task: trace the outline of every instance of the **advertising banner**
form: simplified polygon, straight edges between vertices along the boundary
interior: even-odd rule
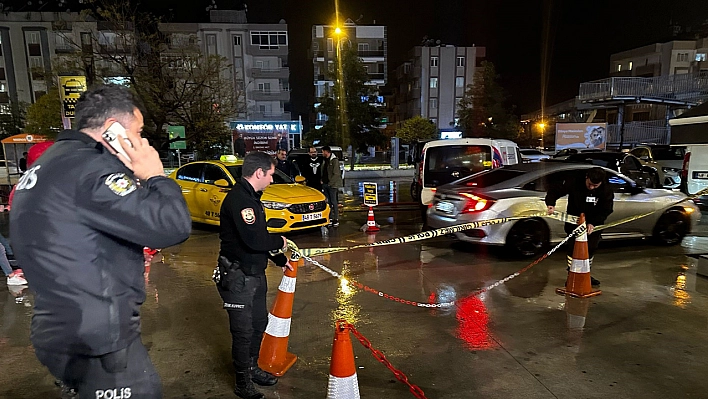
[[[607,137],[607,123],[558,123],[556,126],[556,142],[555,140],[556,151],[564,149],[596,149],[605,150]]]
[[[246,152],[259,151],[265,152],[271,155],[275,155],[276,151],[282,148],[288,150],[288,144],[289,134],[302,132],[298,121],[266,121],[262,122],[258,121],[232,121],[230,125],[235,140],[240,137],[244,140],[246,147]]]
[[[84,91],[86,91],[87,85],[85,76],[59,76],[59,88],[60,98],[62,105],[62,117],[67,118],[73,118],[75,114],[75,110],[76,102]]]

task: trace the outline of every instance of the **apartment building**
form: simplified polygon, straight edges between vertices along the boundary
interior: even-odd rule
[[[365,83],[371,87],[378,98],[382,99],[378,94],[388,81],[387,62],[388,58],[387,37],[387,26],[372,24],[374,25],[358,25],[348,18],[340,28],[340,32],[336,33],[337,26],[331,25],[314,25],[312,31],[311,52],[313,60],[315,95],[315,99],[323,98],[334,84],[334,76],[329,72],[333,70],[337,52],[337,46],[355,46],[358,50],[358,54],[368,72],[369,80]],[[325,121],[325,116],[318,113],[315,122],[315,128],[321,127]]]
[[[440,45],[438,46],[416,46],[409,53],[410,60],[396,69],[395,98],[396,102],[394,123],[400,124],[405,120],[417,115],[430,119],[440,130],[450,130],[456,126],[456,115],[457,107],[468,85],[474,84],[474,76],[477,69],[486,56],[486,47],[459,47],[451,45]]]
[[[610,77],[650,77],[698,73],[702,71],[708,71],[708,37],[692,40],[676,40],[664,43],[657,43],[613,54],[610,58]]]

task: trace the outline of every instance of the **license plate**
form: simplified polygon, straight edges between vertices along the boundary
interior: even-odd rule
[[[322,218],[322,213],[315,213],[311,214],[308,214],[302,215],[302,221],[310,221],[317,220]]]
[[[694,172],[692,176],[696,179],[708,179],[708,172]]]
[[[446,201],[443,201],[436,204],[435,210],[445,213],[453,213],[455,208],[454,204],[450,202]]]

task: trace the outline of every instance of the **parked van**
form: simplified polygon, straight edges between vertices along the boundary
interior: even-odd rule
[[[670,147],[686,146],[681,176],[680,188],[682,192],[692,195],[708,187],[708,103],[704,103],[669,121],[671,128]],[[694,200],[703,209],[708,208],[708,196],[703,196]]]
[[[513,165],[521,162],[521,156],[517,144],[509,140],[477,138],[436,140],[426,143],[423,148],[422,160],[419,164],[416,176],[417,185],[420,193],[418,197],[422,205],[427,205],[432,202],[437,187],[454,181],[478,172],[507,165]]]

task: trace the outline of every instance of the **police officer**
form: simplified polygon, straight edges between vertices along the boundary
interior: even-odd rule
[[[16,186],[11,217],[11,232],[16,254],[31,288],[36,294],[31,329],[31,339],[37,358],[51,373],[68,387],[77,390],[81,398],[129,397],[135,399],[163,397],[160,379],[140,338],[140,306],[145,300],[143,247],[165,248],[187,240],[191,231],[190,215],[178,185],[166,177],[158,153],[140,135],[143,124],[143,117],[131,92],[124,86],[102,86],[84,93],[76,103],[75,116],[76,130],[65,130],[59,134],[56,141],[28,170]],[[129,157],[119,156],[101,137],[112,124],[120,124],[125,130],[129,144],[118,141]]]
[[[563,196],[568,195],[567,213],[574,216],[580,216],[581,212],[585,214],[588,237],[588,247],[591,265],[595,251],[601,238],[601,233],[593,231],[595,226],[603,224],[608,216],[613,212],[613,202],[614,194],[612,189],[608,184],[605,171],[600,166],[579,171],[562,181],[552,183],[545,199],[548,215],[552,214],[555,210],[556,201]],[[567,242],[568,249],[567,256],[569,266],[572,261],[574,238]],[[569,234],[578,226],[570,223],[565,223],[565,232]],[[591,277],[592,285],[599,285],[601,281]]]
[[[276,162],[268,154],[261,152],[252,152],[245,157],[242,167],[242,178],[224,199],[220,212],[220,233],[221,245],[218,267],[215,273],[217,288],[228,314],[232,339],[232,358],[236,373],[235,394],[245,399],[259,399],[265,397],[253,386],[252,381],[260,385],[269,386],[277,383],[277,378],[258,367],[258,358],[262,337],[268,322],[268,313],[266,307],[267,284],[265,271],[269,257],[286,271],[287,260],[283,254],[273,255],[278,251],[285,250],[287,243],[285,237],[268,233],[264,209],[260,201],[263,190],[271,184]]]

